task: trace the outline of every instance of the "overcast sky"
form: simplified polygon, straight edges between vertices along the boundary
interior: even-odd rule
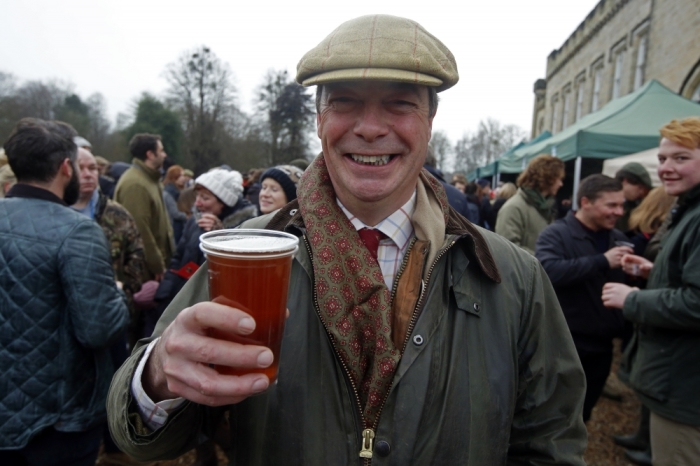
[[[76,92],[83,97],[99,91],[107,99],[109,118],[116,119],[117,113],[130,113],[135,99],[145,90],[161,96],[167,84],[163,76],[164,67],[185,51],[205,44],[233,69],[240,104],[245,111],[251,111],[254,92],[268,69],[287,69],[294,76],[298,59],[344,21],[365,14],[382,13],[408,17],[420,23],[450,48],[457,60],[461,81],[453,88],[442,93],[440,106],[433,128],[445,130],[454,143],[465,132],[475,131],[480,120],[492,117],[506,124],[516,124],[529,134],[534,96],[532,90],[535,79],[544,78],[547,55],[562,44],[599,1],[595,0],[491,0],[452,2],[380,1],[353,0],[348,2],[307,0],[299,2],[274,0],[221,1],[103,0],[35,0],[24,2],[8,0],[3,2],[0,27],[0,71],[8,72],[23,80],[57,78],[74,84]]]

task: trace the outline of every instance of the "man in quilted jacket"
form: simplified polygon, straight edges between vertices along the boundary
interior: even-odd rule
[[[75,163],[77,148],[72,139],[76,132],[67,124],[36,119],[23,119],[14,128],[4,147],[18,182],[0,203],[0,363],[0,464],[25,465],[93,465],[96,459],[105,418],[105,399],[113,370],[108,347],[125,330],[128,320],[125,294],[117,287],[104,234],[94,221],[67,207],[78,199],[79,183]]]

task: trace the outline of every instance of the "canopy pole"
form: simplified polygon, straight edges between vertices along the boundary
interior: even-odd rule
[[[495,176],[495,181],[493,189],[497,189],[500,182],[500,172],[497,172]]]
[[[580,182],[581,174],[581,169],[582,159],[580,155],[575,159],[574,182],[573,192],[572,199],[572,208],[574,211],[578,210],[577,197]]]

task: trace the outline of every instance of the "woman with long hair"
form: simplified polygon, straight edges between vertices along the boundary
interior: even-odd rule
[[[504,204],[498,213],[495,232],[534,255],[536,241],[542,230],[555,220],[554,206],[556,194],[563,184],[565,173],[564,163],[559,159],[550,155],[544,154],[532,159],[523,173],[518,177],[517,184],[519,188],[515,195]]]

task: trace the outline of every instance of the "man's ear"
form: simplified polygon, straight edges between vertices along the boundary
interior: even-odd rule
[[[73,162],[68,158],[65,158],[59,168],[59,174],[60,174],[68,178],[71,178],[74,170],[76,170],[76,168]]]

